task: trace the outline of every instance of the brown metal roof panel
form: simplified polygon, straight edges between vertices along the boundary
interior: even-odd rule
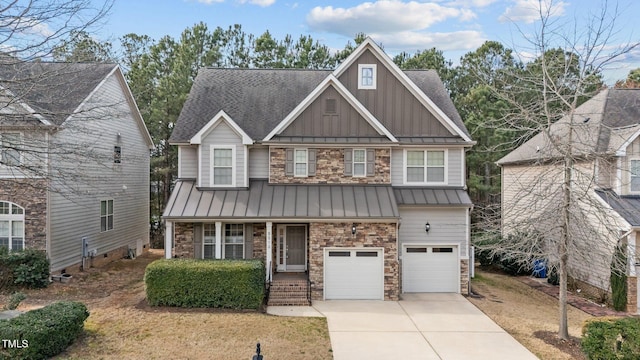
[[[305,216],[303,215],[297,214],[297,192],[298,186],[284,186],[284,198],[283,216],[287,217],[298,216]]]
[[[445,195],[448,200],[448,204],[454,205],[458,205],[461,204],[461,200],[459,196],[458,195],[458,191],[457,191],[453,189],[445,189],[441,191],[443,191]]]
[[[439,190],[440,191],[434,191],[436,198],[437,204],[441,205],[446,204],[450,203],[449,202],[443,191]]]
[[[308,216],[309,210],[308,187],[297,186],[293,188],[295,192],[295,197],[294,206],[291,206],[291,209],[296,216],[304,217]]]
[[[184,210],[187,202],[189,198],[190,194],[195,188],[193,183],[183,183],[183,184],[178,191],[175,201],[173,205],[172,212],[176,216],[184,216]]]
[[[250,192],[247,190],[241,190],[243,191],[238,191],[238,196],[237,196],[235,208],[233,214],[234,217],[242,217],[246,216],[249,197]]]
[[[319,217],[321,213],[320,202],[320,192],[318,186],[309,187],[307,191],[307,216],[312,217]]]
[[[223,207],[226,195],[226,191],[222,190],[216,190],[218,191],[213,191],[213,196],[210,208],[209,209],[208,217],[217,217],[221,216],[222,211],[222,207]]]
[[[355,187],[354,190],[354,195],[357,200],[356,203],[356,209],[357,217],[363,217],[368,216],[369,212],[368,207],[365,191],[363,187]]]
[[[209,211],[212,201],[213,197],[213,193],[209,191],[202,191],[200,200],[195,212],[195,216],[200,217],[204,217],[208,215]]]
[[[393,217],[398,216],[398,213],[395,199],[394,199],[391,188],[387,187],[376,187],[376,191],[381,210],[382,217]]]
[[[234,210],[235,208],[238,191],[232,190],[224,190],[219,192],[225,192],[226,194],[222,206],[220,213],[222,217],[229,217],[233,216]]]
[[[257,182],[259,181],[251,182],[249,190],[249,196],[247,204],[246,216],[250,217],[254,217],[258,215],[263,193],[263,190],[265,182],[263,181]]]
[[[382,217],[382,211],[378,197],[375,188],[371,187],[365,187],[365,195],[367,199],[368,209],[368,216],[373,217]]]
[[[424,192],[425,200],[425,204],[437,204],[438,202],[435,194],[433,189],[425,189]]]
[[[357,217],[356,201],[357,202],[354,191],[355,187],[346,187],[343,189],[344,217]]]
[[[274,189],[273,194],[271,206],[270,216],[281,217],[284,215],[285,199],[285,186],[273,186]]]
[[[260,217],[267,217],[271,215],[272,204],[274,195],[274,187],[272,186],[265,185],[262,187],[261,198],[257,215]]]
[[[332,210],[333,206],[331,200],[332,200],[330,187],[325,186],[319,187],[320,209],[320,217],[331,217],[333,213]]]
[[[331,190],[332,214],[333,217],[345,217],[342,186],[331,186]]]
[[[199,203],[201,199],[202,192],[197,190],[198,189],[192,189],[192,190],[189,194],[189,196],[185,204],[183,212],[183,216],[194,216],[196,212]]]

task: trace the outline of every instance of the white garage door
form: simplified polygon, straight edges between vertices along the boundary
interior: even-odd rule
[[[403,248],[403,256],[402,260],[403,266],[403,292],[459,292],[460,283],[459,276],[458,253],[457,246],[436,246],[410,245]]]
[[[324,258],[324,293],[325,299],[384,299],[383,285],[384,281],[383,262],[383,253],[382,249],[361,249],[325,249]]]

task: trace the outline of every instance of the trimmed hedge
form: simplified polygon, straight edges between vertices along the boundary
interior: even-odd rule
[[[588,359],[595,360],[605,360],[610,359],[631,360],[640,359],[640,318],[620,318],[622,319],[600,320],[589,321],[583,328],[583,334],[581,342],[582,350],[586,354]]]
[[[90,315],[84,303],[64,301],[52,304],[40,309],[30,311],[13,319],[5,320],[0,320],[0,338],[14,343],[10,344],[4,344],[0,349],[0,359],[45,359],[57,355],[66,349],[78,336],[83,331],[84,321]]]
[[[29,249],[22,251],[18,251],[8,252],[3,245],[0,249],[0,288],[5,289],[18,287],[37,288],[43,288],[48,286],[50,274],[49,269],[49,262],[44,251]]]
[[[185,259],[162,259],[155,261],[147,266],[145,273],[146,294],[148,303],[153,306],[204,307],[242,309],[259,309],[263,302],[265,289],[265,268],[261,260],[207,260]]]

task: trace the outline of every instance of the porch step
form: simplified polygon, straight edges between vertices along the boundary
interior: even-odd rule
[[[274,280],[271,285],[269,293],[268,306],[307,306],[311,304],[308,298],[308,284],[306,280]]]

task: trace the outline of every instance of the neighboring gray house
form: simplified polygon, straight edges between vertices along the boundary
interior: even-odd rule
[[[626,271],[628,278],[627,311],[635,313],[640,311],[638,300],[640,286],[637,274],[640,269],[640,257],[637,250],[640,239],[640,89],[605,89],[575,110],[573,129],[575,164],[572,172],[575,194],[581,194],[572,200],[579,209],[578,213],[587,221],[577,229],[573,229],[576,239],[570,264],[569,274],[577,287],[600,298],[606,297],[610,290],[611,265],[614,248],[617,244],[626,245],[628,258]],[[568,139],[570,117],[566,116],[550,126],[548,134],[541,132],[498,161],[502,172],[502,221],[503,233],[507,234],[516,231],[528,231],[527,227],[530,221],[549,228],[551,227],[538,219],[545,216],[544,211],[553,212],[562,203],[560,190],[563,180],[562,166],[558,164],[559,155],[557,143],[562,139]],[[550,142],[549,135],[556,141]]]
[[[0,246],[7,246],[11,250],[30,248],[45,250],[51,262],[51,271],[75,270],[77,265],[89,266],[127,255],[130,249],[140,254],[149,242],[149,152],[153,144],[121,71],[116,64],[84,64],[9,62],[5,59],[0,68]]]
[[[166,257],[205,258],[253,258],[264,259],[271,290],[270,304],[292,304],[297,302],[276,297],[276,289],[310,291],[311,299],[398,299],[401,292],[438,292],[469,293],[469,214],[472,204],[466,192],[465,153],[474,143],[435,71],[401,71],[372,39],[367,39],[334,71],[289,69],[200,69],[169,142],[178,147],[178,179],[163,216],[166,226]],[[299,279],[279,287],[274,285],[292,277]]]

